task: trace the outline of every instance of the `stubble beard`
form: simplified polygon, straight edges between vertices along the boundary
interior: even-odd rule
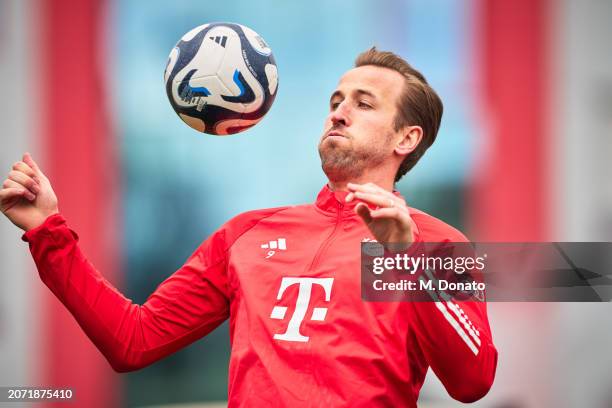
[[[318,148],[321,161],[321,165],[324,172],[330,181],[335,182],[346,182],[360,178],[368,168],[373,168],[379,166],[385,161],[386,157],[382,150],[369,149],[362,146],[354,146],[351,139],[348,140],[352,143],[343,143],[333,140],[322,140]]]

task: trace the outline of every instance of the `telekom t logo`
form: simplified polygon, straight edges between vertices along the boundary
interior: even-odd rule
[[[293,277],[283,277],[277,298],[277,300],[281,300],[283,294],[288,287],[295,284],[299,284],[298,294],[295,309],[289,321],[287,329],[285,333],[274,335],[274,339],[299,342],[307,342],[310,338],[301,334],[299,330],[308,310],[313,285],[319,285],[323,287],[325,292],[325,300],[329,303],[334,278],[315,278]],[[281,306],[275,306],[272,311],[270,317],[281,320],[285,318],[287,307]],[[311,320],[318,321],[322,321],[325,319],[327,308],[314,308],[311,316]]]

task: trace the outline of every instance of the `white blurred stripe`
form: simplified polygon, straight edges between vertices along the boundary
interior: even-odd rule
[[[471,337],[476,343],[480,348],[481,344],[481,341],[473,326],[473,325],[461,307],[451,301],[447,301],[446,305],[456,316],[459,321],[463,326],[465,330]]]
[[[449,294],[442,290],[439,290],[439,297],[442,302],[444,302],[448,309],[452,311],[467,333],[469,333],[471,337],[476,343],[480,348],[481,344],[481,341],[479,337],[479,334],[461,307],[452,301],[452,298]],[[425,273],[429,279],[435,283],[436,287],[438,287],[438,281],[432,274],[431,270],[427,269],[426,268]]]
[[[435,291],[427,289],[427,291],[434,301],[436,307],[442,314],[451,327],[456,331],[459,336],[466,344],[474,354],[474,355],[478,355],[479,351],[478,348],[460,325],[456,319],[450,314],[444,302],[442,302]],[[422,276],[418,278],[422,281],[426,281],[427,280]],[[426,269],[426,273],[428,272]]]
[[[473,342],[456,320],[448,311],[444,303],[440,301],[436,293],[428,290],[430,294],[435,301],[435,305],[445,318],[450,325],[454,328],[457,333],[475,355],[478,355],[479,351],[477,346]]]
[[[42,99],[36,81],[38,77],[36,56],[37,22],[37,2],[33,0],[5,0],[0,3],[0,87],[2,94],[0,101],[0,176],[3,181],[13,163],[21,158],[21,154],[27,150],[36,156],[41,149],[36,147],[35,141],[38,130],[39,105]],[[35,385],[38,380],[38,338],[37,300],[40,292],[40,284],[26,244],[20,240],[21,231],[1,215],[0,229],[0,385]]]

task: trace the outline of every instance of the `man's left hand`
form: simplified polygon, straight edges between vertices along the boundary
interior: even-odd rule
[[[391,243],[396,244],[399,251],[408,248],[414,240],[413,231],[413,223],[406,203],[403,199],[384,189],[372,183],[360,184],[348,183],[349,193],[346,198],[346,202],[358,199],[364,202],[356,204],[355,211],[364,221],[378,242],[385,244]],[[370,209],[365,203],[374,205],[376,209]],[[392,246],[396,249],[396,245]]]

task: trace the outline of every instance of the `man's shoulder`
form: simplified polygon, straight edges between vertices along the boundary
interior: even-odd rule
[[[225,223],[225,227],[229,227],[240,230],[248,229],[260,222],[260,221],[279,213],[294,207],[295,206],[283,206],[281,207],[266,208],[247,211],[239,214],[235,216]]]
[[[256,223],[262,220],[276,215],[281,216],[288,215],[286,216],[300,215],[313,209],[314,205],[310,203],[308,204],[291,205],[276,207],[259,209],[247,211],[239,214],[235,216],[226,223],[228,223],[240,225],[245,223],[249,224],[254,222]]]
[[[244,212],[230,219],[222,225],[202,243],[200,249],[204,250],[212,248],[225,252],[244,234],[250,230],[263,220],[292,207],[286,206],[284,207],[278,207],[261,209]]]
[[[409,207],[410,214],[418,229],[420,238],[425,242],[439,242],[443,241],[452,242],[467,242],[469,241],[463,233],[454,227],[439,219],[421,210]]]
[[[236,237],[248,231],[264,220],[274,219],[276,222],[281,223],[298,218],[303,221],[305,215],[312,210],[312,204],[304,204],[302,205],[293,205],[252,210],[241,213],[233,217],[220,228],[226,231],[230,237]]]

